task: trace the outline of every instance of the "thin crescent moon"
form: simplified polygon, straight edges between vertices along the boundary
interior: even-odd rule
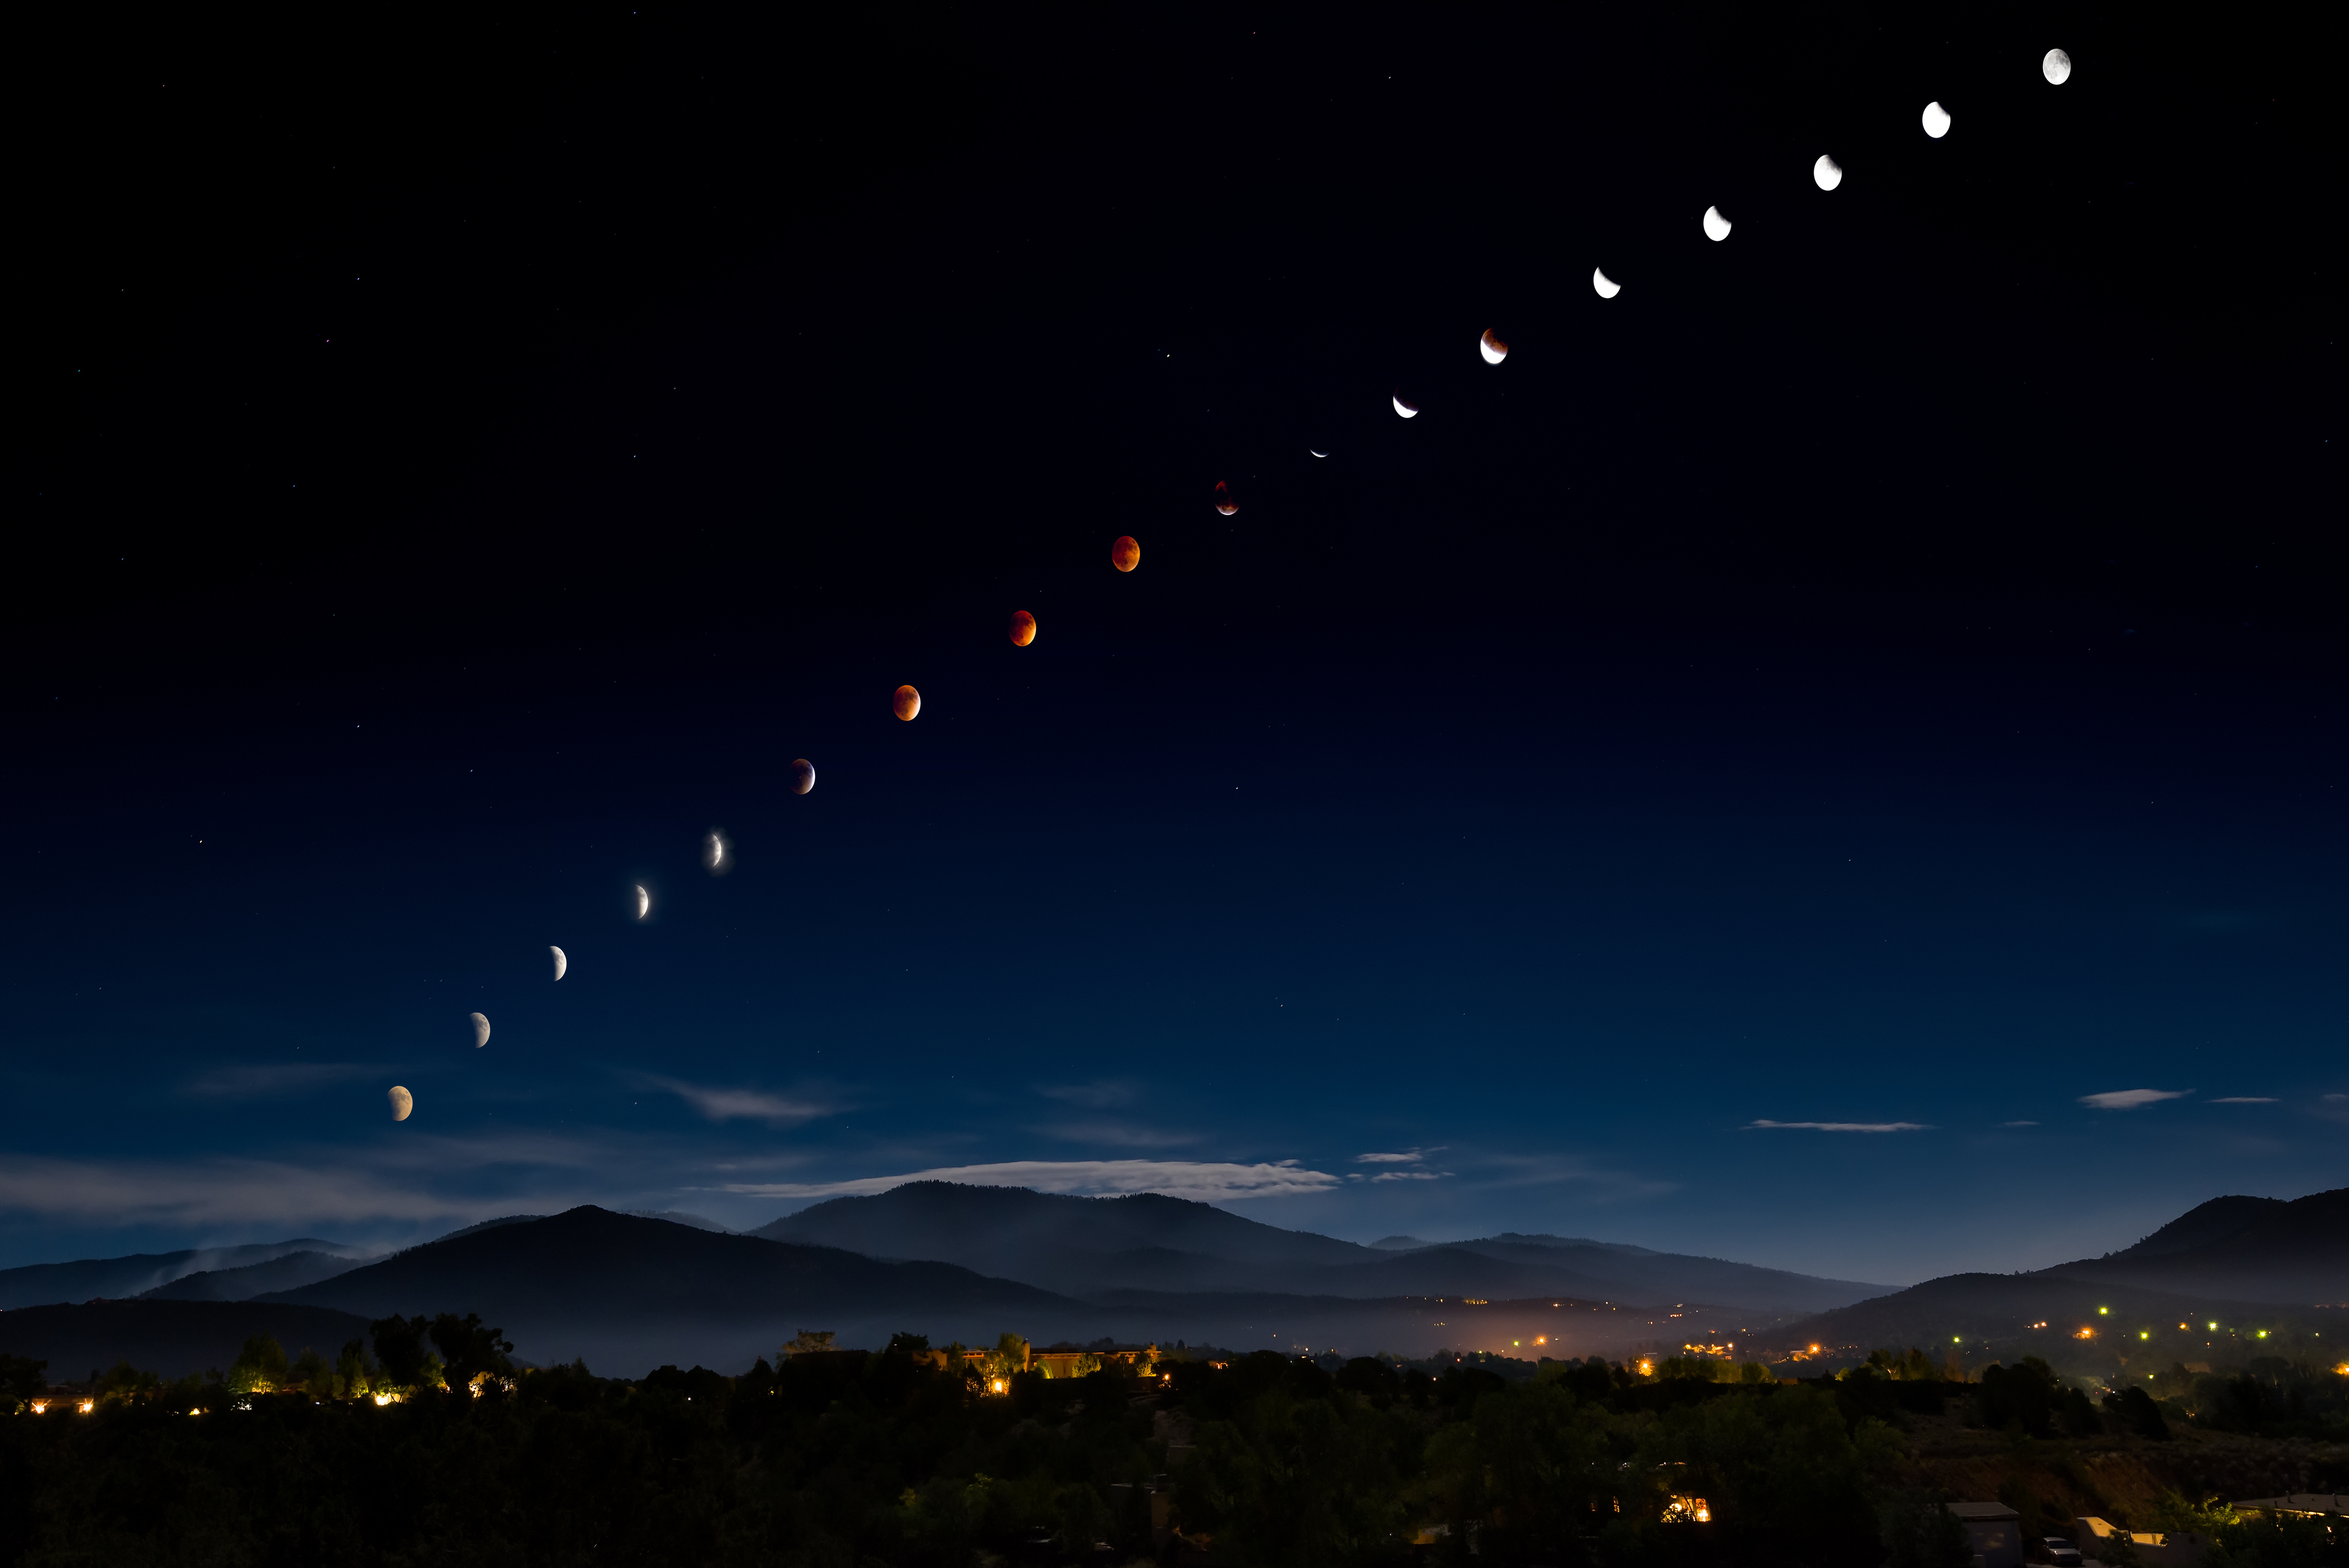
[[[636,918],[642,920],[647,915],[649,907],[649,898],[647,890],[643,885],[637,885],[635,889],[636,903]]]
[[[492,1028],[490,1022],[483,1014],[477,1012],[469,1015],[475,1037],[477,1048],[485,1047],[491,1036]]]
[[[1620,293],[1622,286],[1608,277],[1601,269],[1595,268],[1590,279],[1595,291],[1601,299],[1611,300]]]
[[[567,956],[559,945],[550,945],[553,963],[553,979],[557,982],[563,979],[567,970]]]
[[[1319,459],[1323,459],[1327,457],[1327,453],[1309,449],[1309,454]]]
[[[1401,417],[1406,419],[1415,418],[1419,410],[1416,407],[1405,403],[1398,394],[1393,396],[1392,401],[1395,412]]]

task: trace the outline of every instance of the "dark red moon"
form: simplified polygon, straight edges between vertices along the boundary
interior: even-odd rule
[[[1023,610],[1014,613],[1010,619],[1009,638],[1015,646],[1025,647],[1033,642],[1037,631],[1037,624],[1034,615]]]
[[[796,758],[791,764],[789,771],[789,787],[793,794],[805,795],[811,791],[815,782],[815,770],[806,758]]]
[[[912,685],[905,685],[897,688],[893,699],[893,709],[896,717],[902,720],[910,721],[916,717],[920,709],[921,698],[917,690]]]
[[[1216,510],[1222,514],[1227,516],[1236,514],[1237,508],[1236,501],[1232,499],[1224,481],[1218,481],[1215,488]]]
[[[1138,542],[1132,536],[1121,536],[1112,545],[1111,558],[1114,568],[1123,573],[1129,573],[1135,569],[1139,560],[1140,552]]]

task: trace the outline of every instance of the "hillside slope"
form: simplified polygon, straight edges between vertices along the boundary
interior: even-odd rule
[[[2199,1206],[2131,1248],[2106,1257],[2064,1264],[2047,1273],[2226,1301],[2349,1305],[2349,1187],[2311,1194],[2292,1201],[2229,1197]]]
[[[242,1267],[306,1250],[345,1258],[361,1256],[360,1249],[316,1238],[300,1238],[277,1243],[234,1245],[29,1265],[0,1271],[0,1311],[36,1305],[131,1297],[193,1273]]]

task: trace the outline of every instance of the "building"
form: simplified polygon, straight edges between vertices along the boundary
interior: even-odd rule
[[[1080,1377],[1098,1367],[1123,1365],[1138,1373],[1147,1373],[1155,1364],[1159,1350],[1154,1344],[1145,1346],[1108,1344],[1082,1346],[1065,1341],[1030,1352],[1030,1366],[1050,1380]]]
[[[1952,1502],[1947,1506],[1965,1528],[1971,1554],[1982,1568],[2023,1568],[2021,1519],[2016,1511],[2003,1503],[1993,1501]]]
[[[2100,1517],[2085,1516],[2077,1520],[2082,1549],[2098,1556],[2097,1543],[2123,1536],[2130,1542],[2137,1559],[2146,1568],[2159,1568],[2163,1564],[2189,1565],[2200,1563],[2209,1543],[2194,1532],[2173,1532],[2160,1533],[2125,1532]]]

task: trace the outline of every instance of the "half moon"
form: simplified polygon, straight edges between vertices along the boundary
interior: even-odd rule
[[[553,979],[557,982],[564,978],[567,969],[567,956],[559,945],[551,945],[549,950],[552,956],[553,965]]]
[[[1843,177],[1843,170],[1829,155],[1822,154],[1815,163],[1813,172],[1815,181],[1822,191],[1832,191],[1838,187]]]
[[[816,775],[812,765],[806,758],[795,758],[790,766],[788,787],[793,794],[804,795],[810,792],[814,786]]]
[[[396,1122],[406,1120],[412,1112],[414,1102],[412,1095],[405,1087],[394,1086],[387,1091],[392,1119]]]
[[[1138,543],[1132,536],[1122,536],[1112,543],[1111,557],[1113,567],[1121,573],[1132,573],[1138,564],[1140,552]]]
[[[470,1016],[477,1048],[485,1047],[491,1036],[492,1028],[490,1022],[482,1013],[473,1012]]]
[[[1407,419],[1414,418],[1419,411],[1416,405],[1409,403],[1402,399],[1398,391],[1392,397],[1394,410],[1402,418]]]
[[[893,698],[893,712],[901,721],[912,721],[920,711],[921,698],[917,690],[910,685],[902,685],[895,693]]]
[[[1703,231],[1709,240],[1718,242],[1727,239],[1733,225],[1720,211],[1717,207],[1708,206],[1702,219]]]
[[[2043,74],[2050,85],[2063,85],[2072,73],[2072,61],[2067,52],[2060,48],[2051,48],[2043,58]]]
[[[1599,298],[1610,300],[1619,294],[1621,285],[1608,277],[1600,268],[1595,268],[1590,279],[1595,291]]]
[[[636,917],[641,921],[648,914],[649,905],[649,896],[647,888],[640,884],[634,888],[636,902]]]
[[[1929,102],[1922,112],[1920,122],[1929,138],[1939,139],[1945,136],[1951,128],[1953,117],[1937,101]]]
[[[1037,631],[1037,624],[1034,616],[1025,610],[1015,612],[1010,619],[1009,636],[1014,646],[1024,647],[1033,643]]]
[[[1487,364],[1497,365],[1504,361],[1509,351],[1509,346],[1498,337],[1493,330],[1487,329],[1481,336],[1479,342],[1480,354]]]

